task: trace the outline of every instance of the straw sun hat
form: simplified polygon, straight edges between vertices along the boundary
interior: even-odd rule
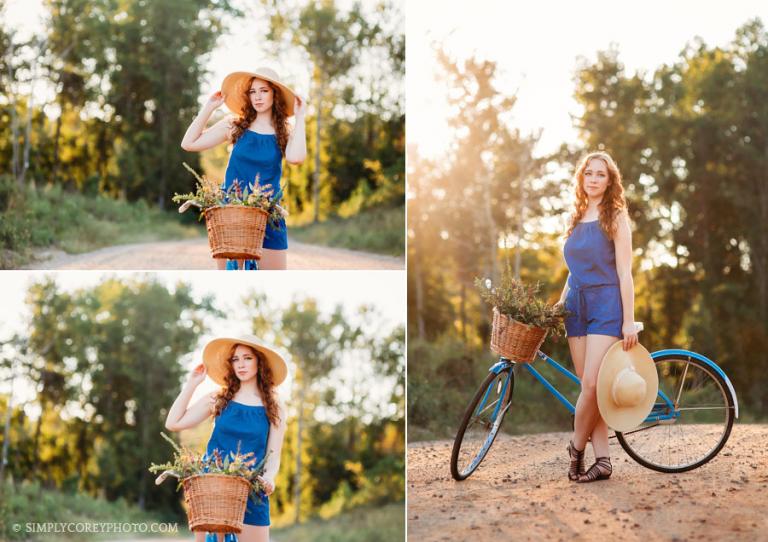
[[[232,113],[239,115],[247,100],[245,93],[248,89],[248,82],[253,77],[273,83],[279,89],[283,96],[286,107],[286,113],[288,117],[294,115],[294,100],[296,96],[294,91],[282,82],[278,74],[272,68],[262,67],[252,71],[240,71],[231,73],[226,76],[221,86],[221,91],[225,98],[225,103]]]
[[[609,348],[604,357],[598,374],[597,385],[597,399],[599,411],[609,427],[616,431],[624,432],[638,427],[649,414],[655,402],[658,392],[658,376],[655,365],[648,351],[639,343],[627,351],[623,350],[621,341],[617,341]]]
[[[225,379],[229,371],[230,362],[229,357],[232,346],[240,344],[249,346],[263,354],[271,369],[275,386],[281,384],[287,376],[287,364],[280,354],[262,344],[254,335],[243,335],[233,338],[216,338],[205,345],[203,352],[203,361],[209,377],[216,383],[223,386],[227,385]]]

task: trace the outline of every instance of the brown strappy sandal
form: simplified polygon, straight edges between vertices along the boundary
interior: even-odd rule
[[[580,483],[587,483],[610,478],[612,471],[612,466],[609,457],[598,457],[595,462],[587,471],[587,472],[579,476],[577,481]]]
[[[571,481],[577,481],[581,476],[585,474],[584,457],[585,450],[577,450],[571,440],[567,448],[570,458],[570,464],[568,472],[568,476]]]

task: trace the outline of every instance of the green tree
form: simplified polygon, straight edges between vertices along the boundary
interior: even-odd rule
[[[171,486],[151,491],[147,465],[167,455],[167,446],[156,436],[162,431],[167,407],[173,402],[183,371],[177,359],[191,350],[204,330],[202,315],[215,312],[209,299],[195,300],[189,287],[182,282],[170,288],[154,280],[142,279],[127,280],[109,279],[94,287],[63,294],[51,278],[32,285],[28,299],[32,314],[29,348],[40,361],[35,363],[30,378],[38,384],[38,400],[43,412],[35,424],[34,449],[46,450],[47,462],[37,461],[28,476],[61,485],[68,478],[74,478],[79,489],[101,494],[110,499],[124,498],[144,506],[178,509],[178,499]],[[76,415],[63,418],[58,414],[68,405]]]
[[[272,318],[274,310],[267,305],[265,296],[256,296],[247,301],[257,312],[253,319],[254,332],[258,334],[269,332],[274,334],[275,343],[285,348],[297,368],[294,378],[297,391],[294,409],[296,420],[295,464],[294,479],[292,483],[294,495],[294,522],[298,523],[301,519],[304,436],[305,424],[312,405],[317,401],[313,385],[336,366],[343,347],[341,343],[347,330],[340,306],[331,315],[324,315],[319,309],[315,300],[310,298],[294,301],[286,308],[280,312],[279,318]]]

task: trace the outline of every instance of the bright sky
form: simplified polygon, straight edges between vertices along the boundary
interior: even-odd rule
[[[246,292],[265,292],[271,305],[284,306],[294,299],[309,297],[315,298],[322,313],[329,313],[340,303],[346,314],[355,322],[354,311],[362,304],[372,305],[382,317],[377,326],[381,334],[386,334],[398,325],[405,325],[406,313],[406,296],[405,273],[401,271],[302,271],[245,273],[208,271],[160,272],[148,274],[171,286],[181,280],[192,285],[194,294],[200,298],[208,294],[214,294],[217,306],[229,315],[223,319],[207,319],[211,332],[201,338],[198,347],[179,361],[187,368],[201,361],[202,347],[213,337],[250,332],[250,318],[241,301]],[[0,341],[27,328],[29,312],[24,301],[28,285],[52,274],[44,271],[3,271],[0,283]],[[106,273],[97,271],[60,271],[53,274],[58,284],[66,291],[96,285],[107,277],[115,276],[127,279],[143,275],[131,272]],[[359,377],[367,378],[373,372],[347,359],[339,378],[353,380]],[[32,390],[27,387],[15,387],[14,402],[32,399]],[[381,402],[386,389],[371,385],[369,400],[373,402]],[[196,397],[217,388],[209,379],[197,389]],[[278,388],[284,398],[288,397],[291,384],[290,380]],[[0,381],[0,393],[8,393],[8,383]],[[343,386],[336,390],[340,399],[347,399]],[[282,351],[289,364],[291,358]]]
[[[420,155],[429,158],[441,157],[452,135],[445,120],[449,114],[442,84],[434,80],[438,68],[433,51],[433,44],[443,44],[451,56],[460,60],[473,56],[498,62],[499,83],[497,87],[510,94],[519,93],[512,123],[525,134],[544,128],[537,152],[540,156],[554,150],[563,142],[577,141],[570,116],[579,112],[573,97],[573,79],[578,55],[594,61],[597,51],[608,49],[611,42],[618,45],[621,60],[629,71],[642,70],[651,71],[663,63],[673,63],[685,45],[698,35],[709,45],[724,45],[732,41],[736,28],[758,15],[768,25],[768,3],[764,0],[741,0],[737,2],[702,2],[693,0],[630,2],[589,1],[569,2],[546,0],[522,3],[486,0],[468,2],[452,0],[421,0],[406,2],[407,64],[406,89],[407,135],[409,144],[417,144]]]

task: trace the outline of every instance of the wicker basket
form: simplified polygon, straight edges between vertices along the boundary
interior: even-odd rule
[[[205,210],[206,223],[211,251],[213,258],[242,259],[260,259],[267,225],[268,213],[259,208],[231,205],[210,207]]]
[[[524,363],[531,363],[535,358],[537,352],[545,340],[547,333],[545,329],[521,323],[502,314],[494,307],[491,340],[491,350],[496,353],[515,362]]]
[[[183,479],[184,493],[190,530],[194,531],[215,532],[241,532],[250,488],[250,484],[246,479],[237,476],[217,474],[201,474]]]

